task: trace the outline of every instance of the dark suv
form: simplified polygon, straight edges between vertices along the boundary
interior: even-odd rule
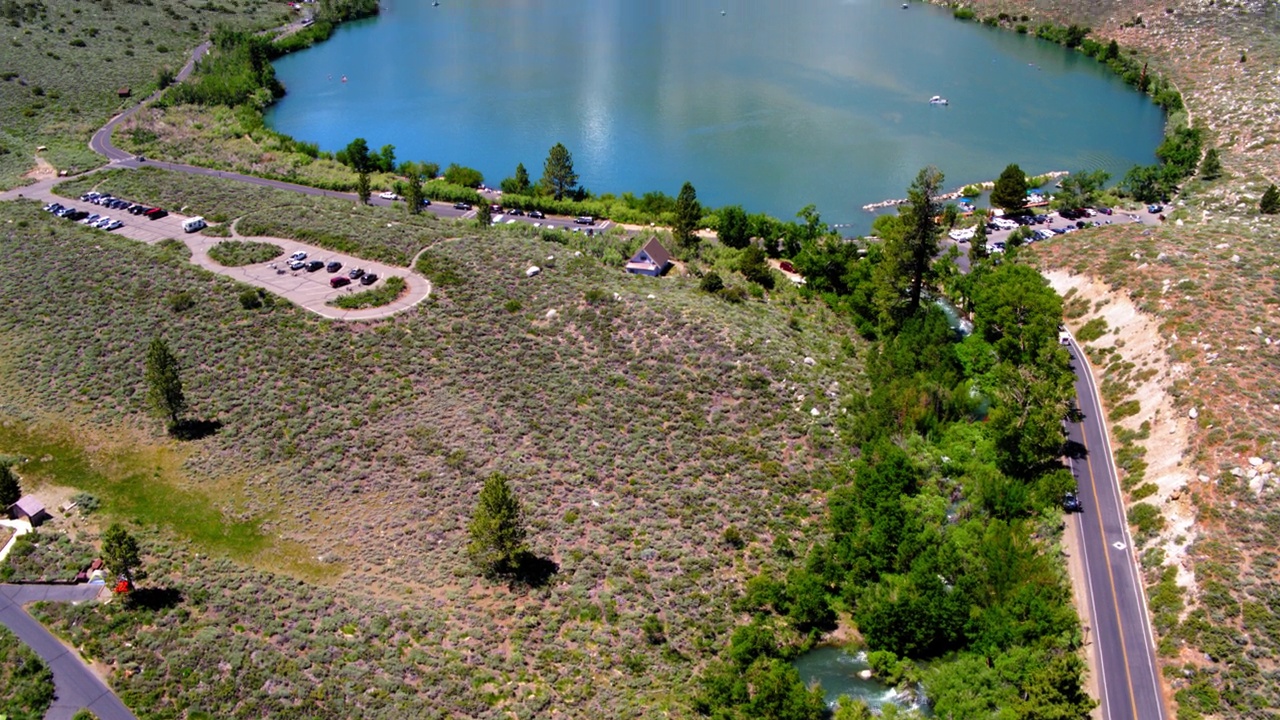
[[[1082,505],[1075,492],[1066,492],[1061,503],[1065,512],[1072,513],[1082,512]]]
[[[315,272],[325,267],[325,262],[318,260],[312,260],[306,264],[305,269],[309,272]]]

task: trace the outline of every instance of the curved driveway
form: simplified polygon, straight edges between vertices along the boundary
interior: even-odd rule
[[[6,585],[0,585],[0,622],[37,653],[50,666],[55,686],[55,700],[45,715],[45,720],[70,720],[79,709],[88,708],[101,720],[136,720],[136,718],[75,652],[60,641],[23,609],[22,604],[44,601],[81,602],[92,601],[105,587],[101,585]]]
[[[1153,641],[1141,578],[1137,568],[1124,505],[1121,497],[1099,397],[1086,358],[1072,338],[1068,346],[1076,376],[1076,390],[1083,421],[1067,423],[1069,441],[1078,445],[1084,457],[1071,459],[1072,470],[1077,479],[1083,511],[1075,515],[1091,612],[1093,650],[1096,660],[1103,720],[1165,720],[1166,716],[1156,665]]]

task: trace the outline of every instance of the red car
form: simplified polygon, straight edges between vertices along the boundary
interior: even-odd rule
[[[330,284],[332,288],[339,288],[350,284],[351,282],[350,278],[343,276],[335,276],[330,278]]]
[[[144,216],[151,220],[162,218],[168,215],[167,211],[157,207],[143,213]]]

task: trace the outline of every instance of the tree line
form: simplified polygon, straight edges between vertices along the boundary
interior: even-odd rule
[[[1060,521],[1059,501],[1075,481],[1060,461],[1065,439],[1062,428],[1074,392],[1068,356],[1056,340],[1063,303],[1037,272],[1011,255],[982,258],[968,276],[955,274],[949,258],[939,258],[942,172],[927,167],[918,174],[899,213],[876,222],[880,241],[863,248],[827,234],[802,241],[794,262],[807,279],[809,296],[851,316],[872,345],[862,354],[870,392],[851,400],[840,428],[851,459],[827,479],[825,535],[793,561],[767,564],[746,585],[737,607],[752,619],[734,630],[721,656],[702,672],[694,708],[712,718],[821,718],[828,712],[820,692],[805,687],[789,660],[815,644],[843,613],[855,622],[879,676],[895,681],[922,682],[937,717],[1086,717],[1095,703],[1082,692],[1081,632],[1060,562],[1037,536]],[[935,300],[947,296],[974,321],[974,333],[961,338]],[[844,701],[835,717],[865,717],[866,708]]]

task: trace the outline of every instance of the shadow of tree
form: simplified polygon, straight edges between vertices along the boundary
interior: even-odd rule
[[[1087,448],[1081,443],[1069,439],[1064,445],[1063,453],[1066,457],[1077,460],[1087,458],[1088,454]]]
[[[531,552],[525,552],[520,555],[510,576],[512,585],[519,584],[534,588],[544,587],[559,571],[559,565],[549,558],[540,557]]]
[[[176,439],[187,441],[203,439],[214,434],[220,430],[223,424],[217,420],[207,420],[183,419],[169,427],[169,434]]]
[[[129,593],[127,601],[132,607],[154,611],[172,608],[183,600],[183,596],[180,591],[172,588],[138,588]]]

